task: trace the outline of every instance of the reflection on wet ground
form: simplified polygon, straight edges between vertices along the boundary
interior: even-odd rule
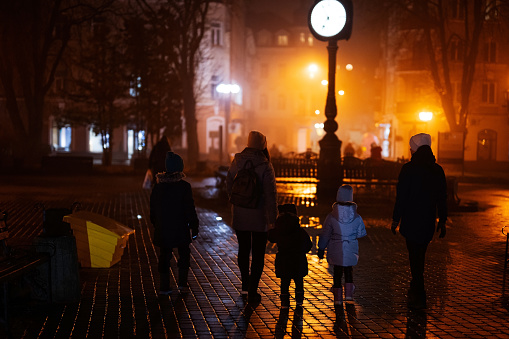
[[[509,218],[507,206],[509,190],[501,188],[472,187],[460,192],[460,197],[475,200],[478,195],[482,209],[476,212],[452,214],[448,223],[448,232],[445,239],[435,239],[429,246],[425,276],[428,295],[428,309],[424,311],[410,311],[405,304],[410,278],[405,242],[400,235],[393,235],[388,228],[392,209],[391,202],[378,190],[375,197],[369,196],[367,189],[361,187],[354,198],[365,221],[368,235],[359,240],[360,253],[359,264],[354,268],[355,302],[334,307],[331,289],[332,281],[326,260],[319,261],[316,255],[308,255],[309,273],[305,278],[305,300],[302,308],[296,307],[293,297],[289,311],[280,310],[279,281],[274,271],[275,254],[267,254],[260,287],[262,302],[256,307],[247,307],[240,294],[240,275],[237,265],[237,246],[235,234],[229,226],[229,207],[226,200],[201,196],[198,191],[212,188],[196,185],[195,197],[201,224],[200,236],[191,244],[192,258],[189,280],[191,293],[184,295],[175,292],[168,297],[158,297],[157,248],[152,245],[152,227],[149,220],[149,191],[141,190],[141,177],[134,180],[109,178],[80,179],[75,187],[72,180],[64,180],[64,185],[56,178],[38,186],[38,180],[22,180],[32,185],[26,191],[19,187],[10,189],[15,183],[3,183],[0,187],[0,208],[11,211],[10,224],[13,238],[31,239],[41,231],[42,217],[31,208],[37,201],[52,207],[67,206],[79,200],[84,209],[111,217],[136,230],[130,239],[120,263],[108,269],[80,269],[82,296],[78,303],[65,305],[28,304],[25,299],[13,306],[13,337],[18,338],[120,338],[160,338],[171,337],[194,338],[267,338],[272,337],[361,338],[446,337],[450,338],[509,337],[509,329],[506,321],[508,314],[501,292],[504,253],[506,237],[500,231]],[[331,206],[300,206],[301,223],[316,226],[322,213],[327,214]],[[171,270],[179,272],[174,261]]]

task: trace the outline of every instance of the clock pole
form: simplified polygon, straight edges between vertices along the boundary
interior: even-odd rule
[[[325,110],[326,121],[324,125],[325,136],[319,141],[320,151],[318,163],[318,176],[319,182],[317,188],[317,195],[319,200],[326,201],[334,201],[338,187],[342,184],[343,178],[343,173],[341,163],[341,149],[342,141],[338,139],[335,133],[338,128],[338,124],[335,120],[337,113],[337,109],[335,93],[336,62],[337,46],[337,39],[330,39],[327,47],[328,53],[328,89]]]

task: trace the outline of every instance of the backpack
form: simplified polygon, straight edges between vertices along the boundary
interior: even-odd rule
[[[242,169],[240,169],[233,180],[232,190],[229,199],[230,203],[234,205],[246,208],[255,209],[257,206],[262,194],[260,181],[255,171],[256,166],[254,166],[251,160],[247,160]]]

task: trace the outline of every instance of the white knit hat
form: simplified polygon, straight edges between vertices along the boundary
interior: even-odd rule
[[[411,150],[415,152],[419,147],[424,145],[431,146],[431,136],[428,134],[424,133],[420,133],[411,137],[409,142]]]

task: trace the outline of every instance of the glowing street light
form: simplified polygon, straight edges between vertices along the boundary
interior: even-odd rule
[[[322,85],[327,86],[328,85],[328,81],[326,80],[322,80],[321,83]]]
[[[344,90],[339,90],[338,93],[341,97],[342,96],[345,94]]]
[[[345,67],[347,71],[352,71],[353,69],[353,65],[351,64],[347,64]]]
[[[419,112],[419,118],[420,120],[425,122],[430,121],[433,119],[433,113],[428,111],[421,111],[423,112]]]

